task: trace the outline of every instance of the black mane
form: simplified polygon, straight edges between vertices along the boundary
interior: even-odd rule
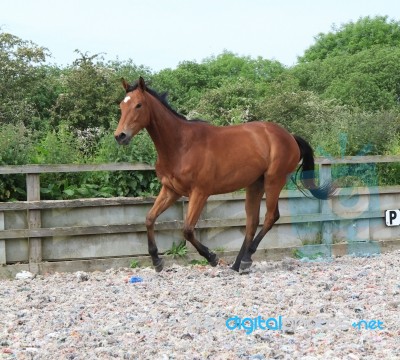
[[[156,98],[157,99],[170,111],[175,115],[184,120],[189,121],[184,115],[180,114],[171,107],[167,101],[167,93],[158,94],[156,91],[146,86],[146,91]],[[127,89],[126,88],[126,93],[132,92],[132,91],[136,90],[139,86],[138,81],[133,84],[134,85],[129,85]]]

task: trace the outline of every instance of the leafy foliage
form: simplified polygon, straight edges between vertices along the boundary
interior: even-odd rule
[[[130,268],[134,269],[138,267],[139,267],[139,263],[138,260],[133,259],[130,264]]]
[[[34,135],[32,131],[26,128],[27,127],[21,122],[15,125],[11,124],[3,124],[0,130],[0,165],[18,165],[25,164],[30,162],[29,154],[34,150]],[[16,200],[21,198],[25,200],[26,198],[25,183],[25,175],[0,175],[0,201]]]
[[[132,60],[105,62],[99,54],[91,55],[77,51],[77,60],[65,68],[45,64],[50,51],[31,42],[0,31],[0,165],[14,165],[36,163],[80,163],[135,162],[154,164],[157,155],[151,140],[146,132],[139,133],[128,147],[118,146],[112,136],[119,117],[119,103],[125,94],[120,82],[121,76],[132,82],[142,75],[148,84],[158,92],[168,92],[170,105],[188,118],[201,118],[217,125],[237,124],[257,120],[277,122],[292,132],[308,139],[316,150],[317,155],[335,156],[375,154],[399,154],[400,122],[400,23],[385,17],[365,18],[333,28],[331,33],[318,35],[315,42],[299,59],[299,63],[288,69],[276,61],[237,55],[227,51],[199,62],[185,60],[175,69],[165,69],[155,73],[145,66],[136,66]],[[129,172],[124,171],[68,174],[48,174],[41,176],[42,199],[67,199],[83,197],[146,196],[158,193],[160,185],[153,172]],[[336,166],[333,174],[343,185],[360,184],[397,184],[400,177],[400,166],[396,164],[380,164],[374,167],[367,165],[351,167]],[[25,200],[25,177],[20,175],[0,176],[0,201]]]
[[[217,125],[232,125],[255,120],[256,109],[260,98],[259,92],[263,91],[248,80],[240,77],[236,82],[228,82],[218,88],[207,90],[199,101],[195,109],[188,115],[192,117],[199,117],[211,121]]]
[[[194,259],[189,262],[190,265],[196,265],[205,266],[209,264],[207,260],[205,259],[198,260]]]
[[[115,118],[118,113],[118,97],[121,97],[122,90],[117,92],[117,82],[113,75],[113,70],[107,67],[95,62],[97,55],[89,56],[86,54],[80,54],[81,57],[74,62],[73,66],[65,70],[61,80],[61,84],[63,89],[52,109],[54,125],[58,125],[61,121],[68,121],[73,127],[81,130],[95,126],[107,127],[111,119]]]
[[[167,250],[165,253],[165,255],[172,255],[173,258],[178,257],[184,257],[187,253],[188,250],[185,242],[186,241],[182,242],[177,245],[173,242],[171,249]]]
[[[305,51],[304,55],[299,58],[299,62],[311,62],[317,60],[323,60],[329,57],[334,57],[340,55],[353,55],[361,51],[368,49],[373,49],[376,45],[393,47],[397,47],[400,42],[400,22],[393,20],[389,21],[387,16],[377,16],[373,18],[367,17],[361,18],[357,21],[341,25],[340,27],[334,26],[333,31],[326,34],[322,33],[318,34],[315,38],[315,44]]]
[[[47,49],[38,46],[30,41],[25,41],[9,33],[0,32],[0,124],[9,123],[15,124],[21,122],[27,125],[37,116],[35,101],[37,98],[36,92],[43,79],[43,69],[37,65],[43,64],[48,54]]]
[[[302,89],[312,91],[324,98],[335,98],[344,104],[370,111],[375,111],[383,109],[399,109],[400,89],[398,85],[400,81],[400,46],[396,47],[376,46],[375,48],[361,51],[354,55],[347,54],[316,61],[310,63],[300,64],[291,70],[292,74],[299,79],[299,84]]]

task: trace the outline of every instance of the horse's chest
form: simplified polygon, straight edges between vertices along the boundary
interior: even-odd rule
[[[164,177],[160,180],[163,185],[168,187],[173,190],[177,193],[183,196],[189,196],[190,190],[189,184],[176,177]]]
[[[188,196],[190,191],[190,184],[191,182],[187,175],[180,172],[172,171],[174,170],[167,169],[161,166],[156,166],[157,175],[163,185],[173,190],[177,193],[183,196]]]

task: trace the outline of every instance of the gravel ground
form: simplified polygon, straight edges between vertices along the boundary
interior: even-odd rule
[[[59,273],[40,276],[26,280],[0,280],[0,359],[352,359],[400,359],[400,251],[369,258],[357,258],[349,256],[322,261],[302,261],[291,259],[275,262],[255,262],[249,273],[239,274],[232,271],[224,264],[214,268],[199,265],[185,267],[174,265],[157,274],[152,268],[129,269],[112,269],[105,272],[83,273]],[[142,282],[130,283],[131,276],[142,278]]]

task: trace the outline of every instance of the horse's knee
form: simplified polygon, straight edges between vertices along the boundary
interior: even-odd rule
[[[154,217],[150,216],[152,215],[148,215],[146,216],[145,225],[147,229],[152,227],[153,226],[154,226],[155,221]]]

